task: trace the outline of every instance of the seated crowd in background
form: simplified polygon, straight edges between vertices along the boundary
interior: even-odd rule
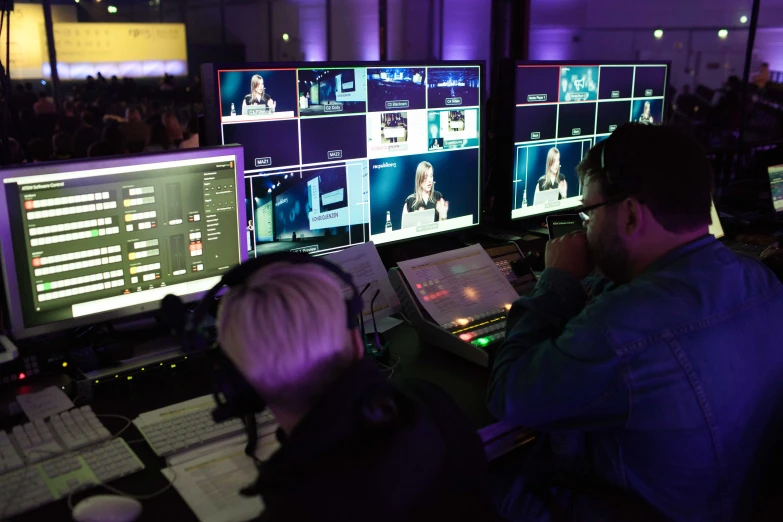
[[[85,82],[62,87],[63,97],[62,109],[59,115],[48,85],[43,87],[36,93],[31,82],[17,84],[11,94],[9,121],[9,151],[11,164],[34,163],[56,160],[62,160],[198,147],[197,114],[202,110],[200,84],[198,77],[188,86],[178,88],[173,77],[167,75],[158,85],[139,85],[133,80],[127,78],[121,81],[115,77],[107,80],[99,74],[97,80],[89,76]],[[2,100],[2,112],[7,113],[6,101]]]

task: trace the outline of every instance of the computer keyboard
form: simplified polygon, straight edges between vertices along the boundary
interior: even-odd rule
[[[66,452],[84,447],[96,442],[109,439],[112,434],[103,426],[89,406],[85,406],[81,408],[63,412],[49,418],[48,422],[38,420],[15,426],[12,430],[11,438],[15,441],[23,456],[30,462],[41,461]],[[0,446],[4,440],[0,438]]]
[[[445,329],[462,340],[480,348],[485,348],[493,343],[502,341],[505,336],[505,332],[507,312],[506,308],[498,308],[470,317],[462,318],[452,322],[440,325]]]
[[[245,427],[240,419],[232,419],[216,424],[211,415],[216,404],[210,395],[190,402],[193,406],[187,406],[188,402],[169,407],[173,413],[146,419],[144,414],[133,422],[157,455],[162,457],[245,432]],[[274,432],[278,426],[271,412],[267,410],[256,415],[256,419],[259,436]]]
[[[760,257],[766,247],[763,246],[745,243],[734,240],[727,240],[723,242],[726,247],[737,253],[753,257]]]
[[[88,406],[51,417],[46,421],[39,420],[14,427],[10,435],[0,431],[0,518],[19,514],[66,497],[72,492],[116,479],[144,469],[144,465],[121,438],[110,439],[111,435]]]

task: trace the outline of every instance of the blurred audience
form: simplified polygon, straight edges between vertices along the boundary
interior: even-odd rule
[[[200,78],[178,79],[169,76],[158,82],[112,77],[108,79],[100,74],[77,83],[64,83],[62,105],[59,112],[47,86],[37,93],[32,82],[14,84],[9,105],[10,113],[2,106],[9,123],[9,156],[6,160],[13,164],[137,153],[144,151],[158,151],[199,146],[196,115],[203,111]]]

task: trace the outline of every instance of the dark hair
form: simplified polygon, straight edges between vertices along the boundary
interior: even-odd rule
[[[85,125],[92,126],[94,122],[94,119],[92,113],[86,110],[81,112],[81,122]]]
[[[64,132],[58,132],[53,135],[52,142],[53,149],[56,156],[70,156],[72,152],[71,143],[73,138],[68,134]]]
[[[42,138],[33,138],[28,144],[28,152],[30,160],[38,162],[50,161],[51,157],[48,145]]]
[[[112,150],[110,145],[104,141],[95,142],[89,146],[87,156],[91,158],[94,157],[101,157],[112,156],[113,154]]]
[[[760,65],[763,67],[769,68],[769,64],[770,63],[764,62]]]
[[[123,135],[117,126],[106,126],[102,133],[102,141],[107,143],[111,148],[113,154],[118,155],[125,154],[126,150],[125,140]]]
[[[38,96],[39,99],[44,99],[48,97],[47,93],[46,92],[42,90],[43,91],[39,91]]]
[[[674,127],[645,125],[637,123],[627,123],[622,125],[606,140],[593,147],[576,168],[582,182],[599,181],[604,200],[629,196],[637,197],[648,207],[658,222],[667,230],[674,233],[688,232],[710,224],[713,183],[713,173],[705,153],[695,140]]]
[[[150,128],[150,132],[147,145],[159,145],[167,150],[171,147],[171,140],[167,129],[161,122],[155,122]]]

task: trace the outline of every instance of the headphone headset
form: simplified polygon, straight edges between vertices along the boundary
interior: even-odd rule
[[[336,265],[323,259],[300,253],[279,253],[252,259],[236,266],[223,275],[220,281],[206,293],[195,309],[184,321],[182,347],[188,353],[204,353],[215,346],[217,359],[213,374],[214,395],[217,406],[212,415],[217,423],[235,417],[243,420],[248,436],[248,443],[244,453],[254,457],[257,440],[257,430],[255,414],[262,412],[266,407],[266,402],[222,350],[218,347],[214,332],[209,332],[204,324],[207,316],[217,317],[216,297],[225,288],[231,289],[243,285],[257,271],[274,263],[283,262],[294,264],[314,264],[320,266],[338,278],[340,282],[350,287],[350,296],[345,301],[347,313],[347,328],[358,329],[357,316],[361,315],[363,308],[363,300],[351,276]],[[172,310],[183,306],[181,300],[174,296],[166,296],[163,307]]]

